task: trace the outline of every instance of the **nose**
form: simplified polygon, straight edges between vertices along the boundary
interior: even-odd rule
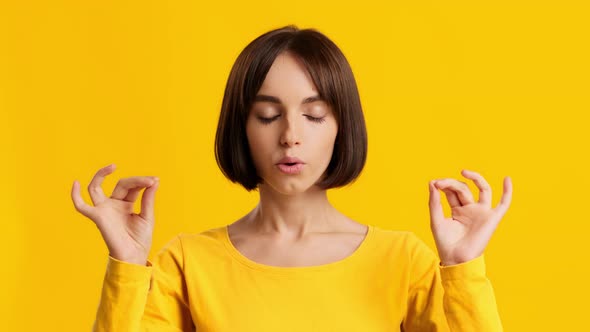
[[[291,117],[284,116],[284,120],[280,137],[280,144],[288,147],[301,144],[301,135],[300,131],[302,126],[301,122],[299,118],[304,118],[300,115],[295,115]]]

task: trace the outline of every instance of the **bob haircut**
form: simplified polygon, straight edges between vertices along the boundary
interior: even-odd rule
[[[367,153],[367,133],[358,90],[351,67],[340,49],[327,37],[315,29],[300,29],[294,25],[289,25],[264,33],[248,44],[237,58],[231,70],[225,89],[215,140],[215,157],[218,165],[225,177],[234,183],[238,182],[248,191],[256,189],[263,180],[258,175],[252,159],[246,133],[246,122],[255,97],[276,57],[283,52],[288,52],[300,60],[308,71],[319,95],[333,110],[338,126],[338,130],[331,159],[325,173],[316,184],[323,189],[341,187],[353,182],[360,174],[366,161]]]

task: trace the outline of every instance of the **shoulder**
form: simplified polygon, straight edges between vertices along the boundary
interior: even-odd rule
[[[398,230],[388,229],[377,226],[373,226],[373,233],[374,241],[377,245],[381,246],[390,247],[407,248],[410,246],[416,245],[416,241],[421,241],[414,232],[406,230]]]
[[[182,232],[174,236],[165,243],[149,261],[152,264],[162,270],[171,271],[184,270],[212,262],[218,261],[225,249],[222,248],[224,245],[222,241],[224,235],[222,226],[194,233]]]
[[[190,233],[186,232],[182,232],[177,234],[171,238],[159,249],[158,254],[159,255],[166,253],[183,254],[192,249],[199,248],[209,248],[216,245],[220,245],[222,243],[224,235],[224,231],[223,227],[217,227],[198,232],[194,232]]]
[[[197,248],[205,248],[214,247],[222,244],[225,239],[225,226],[221,226],[204,230],[197,232],[183,232],[174,237],[172,241],[179,243],[184,249]]]
[[[390,257],[394,256],[398,258],[398,259],[402,257],[408,260],[408,263],[417,260],[431,260],[436,258],[436,254],[434,252],[415,232],[407,230],[398,230],[386,229],[374,226],[374,243],[377,249]]]
[[[375,233],[378,240],[375,242],[380,244],[383,249],[382,254],[383,261],[391,262],[391,265],[395,267],[396,273],[400,273],[405,276],[407,284],[413,288],[417,283],[424,282],[428,284],[436,274],[438,265],[438,257],[434,250],[429,247],[414,231],[402,231],[378,229]]]

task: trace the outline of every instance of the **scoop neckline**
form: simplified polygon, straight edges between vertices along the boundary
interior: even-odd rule
[[[373,225],[366,224],[367,228],[364,239],[356,249],[351,254],[340,260],[319,265],[305,266],[299,266],[285,267],[263,264],[252,260],[242,254],[233,244],[229,236],[229,225],[222,226],[222,232],[223,242],[226,248],[233,258],[245,266],[252,269],[273,274],[292,275],[306,275],[306,274],[332,270],[343,268],[354,263],[360,259],[371,243],[372,241],[375,230]]]

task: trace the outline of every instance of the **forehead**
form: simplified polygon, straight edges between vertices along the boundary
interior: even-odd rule
[[[287,97],[295,98],[300,100],[302,95],[310,96],[317,93],[316,87],[309,73],[302,62],[294,56],[287,52],[283,52],[277,56],[268,72],[258,93],[259,94],[272,95],[282,97],[281,99],[290,99]]]

